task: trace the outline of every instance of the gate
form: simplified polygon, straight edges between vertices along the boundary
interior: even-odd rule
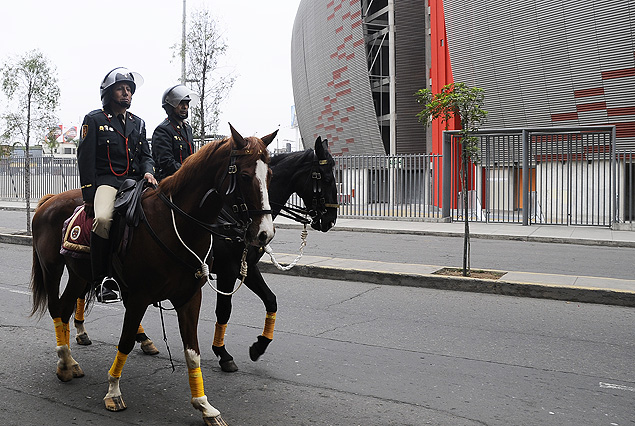
[[[596,126],[592,127],[482,130],[474,134],[479,140],[478,162],[469,164],[468,193],[469,220],[476,221],[531,224],[579,225],[610,226],[617,218],[617,189],[616,182],[617,159],[615,153],[615,126]],[[444,133],[444,155],[451,158],[444,158],[444,188],[446,183],[452,188],[444,214],[457,220],[462,219],[462,191],[459,182],[457,165],[460,147],[460,136],[456,130]]]

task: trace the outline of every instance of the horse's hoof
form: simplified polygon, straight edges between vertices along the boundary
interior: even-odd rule
[[[73,373],[70,368],[60,368],[58,365],[56,372],[56,374],[59,380],[63,382],[67,382],[73,379]]]
[[[85,373],[84,375],[83,369],[78,365],[80,364],[76,364],[71,367],[72,375],[73,378],[79,378],[84,377]]]
[[[225,372],[234,372],[238,371],[238,367],[233,360],[222,361],[222,359],[219,363],[222,371]]]
[[[152,340],[148,338],[148,339],[145,340],[141,342],[141,348],[144,354],[147,355],[155,355],[159,354],[159,351],[154,344]]]
[[[118,396],[114,397],[104,397],[105,408],[110,411],[122,411],[126,409],[127,407],[121,396]]]
[[[92,342],[86,332],[83,333],[79,335],[76,335],[76,342],[80,345],[90,345],[93,343]]]
[[[249,349],[250,359],[254,362],[258,360],[261,355],[265,352],[269,344],[271,343],[272,339],[267,338],[261,335],[259,335],[255,343],[251,345]]]
[[[223,420],[225,419],[222,419],[221,415],[219,415],[215,417],[204,417],[203,419],[205,423],[206,426],[228,426],[228,423]]]

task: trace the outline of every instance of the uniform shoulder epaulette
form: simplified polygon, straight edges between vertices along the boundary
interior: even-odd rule
[[[92,111],[85,115],[90,116],[92,116],[91,117],[96,115],[103,114],[103,109],[97,109]]]

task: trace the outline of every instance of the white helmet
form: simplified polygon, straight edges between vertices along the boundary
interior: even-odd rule
[[[170,106],[175,109],[183,100],[192,101],[190,102],[197,103],[201,97],[198,94],[184,85],[180,84],[169,88],[163,93],[162,98],[162,107]]]
[[[127,82],[130,86],[133,95],[135,92],[137,87],[142,85],[144,81],[143,77],[138,73],[129,71],[127,68],[121,67],[117,67],[106,74],[100,86],[100,93],[103,106],[107,105],[109,102],[110,87],[114,85],[115,83],[123,81]]]

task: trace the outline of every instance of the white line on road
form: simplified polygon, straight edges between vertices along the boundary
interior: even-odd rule
[[[599,384],[601,388],[614,389],[635,392],[635,387],[631,387],[622,385],[600,382]]]
[[[27,295],[31,295],[31,292],[25,291],[7,287],[0,286],[0,290],[5,290],[14,293]]]
[[[94,308],[106,310],[110,310],[123,311],[124,309],[121,303],[110,304],[94,303],[91,308],[92,309]],[[0,286],[0,290],[8,291],[13,293],[25,295],[29,296],[32,294],[30,291],[26,291],[9,287]]]

